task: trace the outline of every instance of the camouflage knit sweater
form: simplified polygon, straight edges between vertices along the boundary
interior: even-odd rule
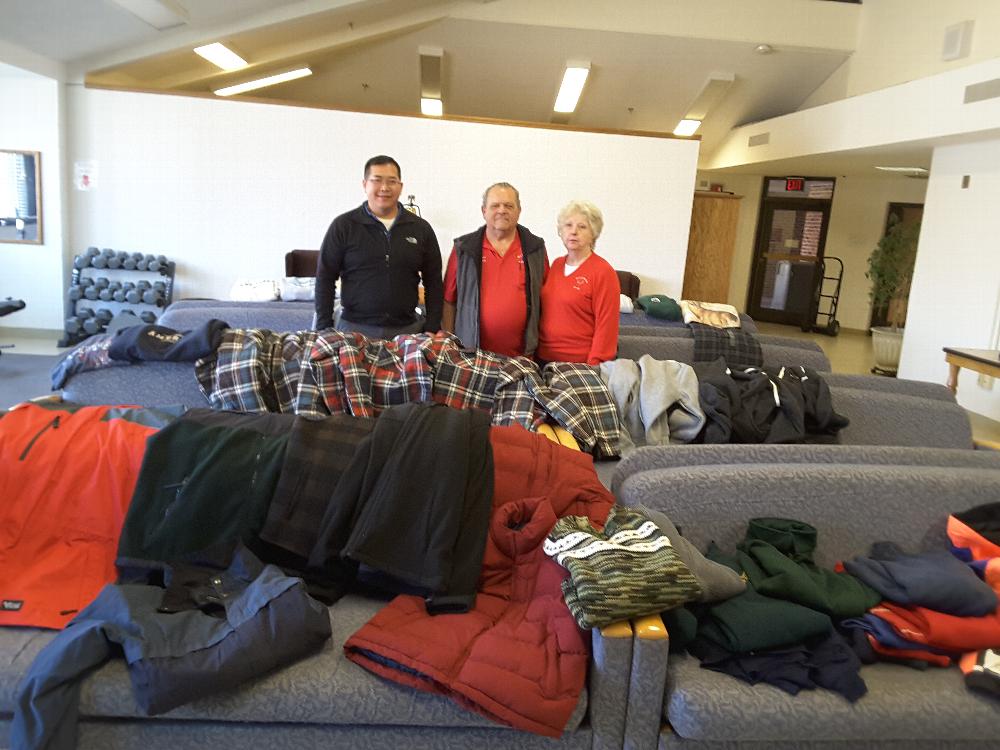
[[[701,592],[700,584],[672,547],[671,542],[654,523],[630,508],[615,504],[602,531],[596,530],[587,518],[576,516],[566,517],[558,521],[549,533],[544,546],[544,552],[568,570],[570,575],[561,585],[567,606],[581,628],[603,627],[611,622],[670,609],[697,598]]]

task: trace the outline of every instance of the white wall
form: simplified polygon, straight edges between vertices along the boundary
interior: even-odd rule
[[[889,202],[923,203],[927,181],[903,177],[866,177],[849,175],[837,177],[824,255],[840,257],[844,263],[844,274],[837,315],[842,327],[863,330],[867,330],[870,317],[869,280],[865,278],[868,257],[883,233]],[[835,264],[831,264],[827,273],[835,271]],[[829,309],[825,300],[823,310]],[[828,293],[833,283],[828,282]]]
[[[59,129],[60,107],[60,85],[57,81],[0,64],[0,101],[4,102],[0,122],[0,148],[39,151],[41,160],[42,215],[43,245],[0,243],[0,298],[11,297],[23,299],[27,303],[26,309],[0,319],[0,327],[36,328],[57,330],[63,328],[63,228],[61,187],[62,154]]]
[[[589,133],[373,115],[272,105],[73,88],[68,94],[70,165],[79,159],[97,163],[96,189],[71,192],[71,245],[76,253],[90,245],[165,255],[179,264],[175,297],[226,297],[236,277],[274,278],[283,275],[283,255],[292,248],[317,248],[332,217],[363,202],[362,170],[365,159],[380,152],[392,155],[402,166],[405,196],[412,193],[437,234],[445,255],[453,237],[481,225],[481,191],[494,181],[509,180],[522,191],[522,223],[546,239],[551,259],[565,253],[554,229],[557,210],[572,197],[592,199],[605,213],[605,229],[597,248],[615,267],[643,276],[643,287],[681,293],[698,145],[696,141]]]
[[[944,383],[948,372],[941,347],[997,348],[997,308],[1000,303],[1000,215],[997,211],[997,200],[1000,195],[1000,139],[973,144],[940,147],[935,149],[927,193],[913,285],[911,291],[899,373],[901,377]],[[995,420],[1000,419],[1000,383],[995,383],[992,392],[978,387],[976,374],[963,370],[960,376],[957,401],[966,408]],[[970,188],[961,189],[962,175],[970,175]]]

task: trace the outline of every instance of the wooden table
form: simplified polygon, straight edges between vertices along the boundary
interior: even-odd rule
[[[949,375],[946,385],[953,393],[957,392],[959,370],[963,367],[993,377],[1000,377],[1000,350],[992,349],[967,349],[944,347],[946,361],[949,365]]]

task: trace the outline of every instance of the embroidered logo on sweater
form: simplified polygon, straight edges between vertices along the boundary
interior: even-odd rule
[[[404,239],[406,239],[406,241],[412,244],[418,244],[418,239],[412,236],[408,236]]]
[[[585,277],[581,276],[575,276],[574,279],[573,289],[576,291],[583,291],[585,286],[589,284],[589,280]]]
[[[23,600],[16,600],[4,599],[1,606],[3,611],[18,611],[22,608],[24,603]]]

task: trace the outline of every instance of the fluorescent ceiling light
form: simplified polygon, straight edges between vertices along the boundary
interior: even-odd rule
[[[925,176],[929,175],[929,171],[925,168],[921,167],[906,167],[884,166],[875,166],[875,170],[906,174],[916,176]]]
[[[695,100],[689,108],[685,115],[685,119],[704,121],[711,110],[719,103],[735,81],[735,76],[731,73],[713,73],[706,81]]]
[[[673,131],[673,134],[679,136],[691,136],[697,131],[701,124],[701,120],[687,119],[681,119]]]
[[[569,63],[566,68],[554,107],[554,112],[572,113],[576,107],[589,73],[589,63]]]
[[[421,111],[423,115],[430,116],[439,117],[443,115],[443,104],[441,99],[422,97],[421,100]]]
[[[311,68],[306,67],[301,68],[269,76],[222,88],[214,91],[217,96],[229,96],[264,87],[273,85],[308,76],[312,74]]]
[[[189,17],[187,10],[179,3],[172,0],[112,0],[118,5],[131,13],[149,25],[159,30],[164,30],[188,23]]]
[[[226,71],[239,69],[247,66],[248,64],[245,60],[221,43],[218,42],[193,48],[193,51],[197,54],[218,67]]]

